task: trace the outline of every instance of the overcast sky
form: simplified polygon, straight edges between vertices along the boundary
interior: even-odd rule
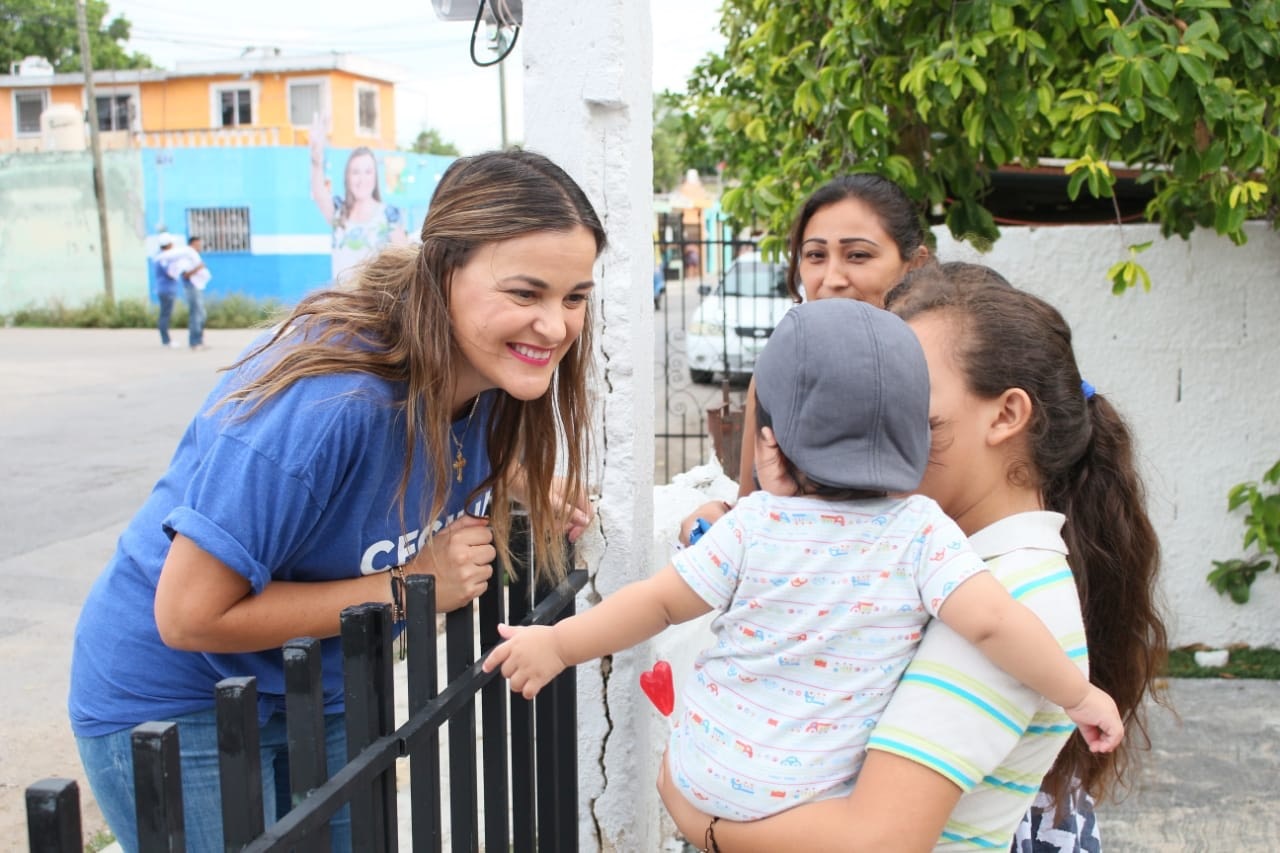
[[[397,83],[397,131],[400,143],[407,146],[422,128],[434,128],[468,154],[500,145],[498,73],[496,67],[476,68],[469,59],[470,23],[439,21],[429,0],[350,0],[341,4],[305,0],[109,0],[110,17],[123,14],[134,26],[129,48],[149,55],[158,66],[172,68],[178,61],[239,58],[248,47],[277,47],[289,55],[335,51],[361,54],[402,67],[404,76]],[[654,22],[654,89],[683,90],[688,73],[702,56],[724,44],[717,31],[719,0],[650,0]],[[508,139],[515,142],[523,138],[520,43],[506,63]],[[493,57],[478,43],[477,54],[482,59]]]

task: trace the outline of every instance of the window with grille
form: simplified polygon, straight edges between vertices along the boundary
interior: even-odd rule
[[[96,97],[99,131],[114,131],[129,130],[132,124],[132,98],[130,94],[115,94]]]
[[[290,82],[289,87],[289,101],[290,123],[297,127],[311,127],[316,115],[324,113],[321,102],[322,96],[322,84],[318,82]]]
[[[43,90],[36,91],[18,91],[14,93],[14,100],[18,135],[35,135],[41,132],[40,118],[47,102],[47,93]]]
[[[358,86],[356,90],[357,100],[358,132],[363,135],[372,136],[377,136],[379,132],[378,127],[378,91],[376,87],[368,86]]]
[[[187,230],[188,237],[197,236],[203,239],[203,252],[245,253],[250,252],[250,220],[248,207],[222,207],[218,208],[188,208],[186,212]]]
[[[247,126],[253,124],[252,113],[252,90],[248,88],[225,89],[218,92],[220,111],[220,127],[226,127]]]

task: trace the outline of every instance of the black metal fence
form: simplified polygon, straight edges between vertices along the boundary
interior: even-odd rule
[[[698,313],[700,304],[715,293],[736,257],[755,247],[753,242],[734,238],[724,222],[717,219],[686,222],[680,212],[659,215],[657,238],[654,242],[654,319],[655,334],[654,479],[665,484],[675,475],[704,463],[714,452],[730,476],[736,476],[737,445],[741,437],[741,405],[746,386],[746,376],[705,364],[704,357],[709,344],[718,346],[722,365],[730,360],[730,342],[724,335],[724,317],[719,318],[719,338]]]
[[[443,810],[448,803],[450,851],[509,850],[519,853],[577,850],[577,784],[576,679],[572,668],[556,679],[531,702],[511,693],[498,673],[482,673],[476,643],[486,650],[499,642],[497,623],[549,624],[573,614],[575,594],[586,584],[586,570],[576,570],[554,588],[534,588],[528,530],[520,525],[513,536],[513,559],[520,568],[517,579],[506,585],[496,580],[473,605],[446,615],[446,688],[440,693],[434,578],[414,575],[407,579],[408,626],[405,634],[409,717],[398,729],[394,725],[393,635],[390,605],[369,603],[343,611],[342,622],[348,763],[330,776],[326,767],[319,641],[298,639],[284,646],[290,789],[296,806],[270,828],[264,827],[255,679],[229,678],[216,685],[216,703],[225,845],[227,851],[330,851],[328,820],[349,803],[354,851],[397,851],[399,829],[396,769],[401,758],[409,760],[412,851],[442,851]],[[140,853],[185,850],[177,729],[174,723],[143,723],[132,732]],[[32,853],[81,853],[83,847],[76,781],[46,778],[26,790],[29,844]],[[439,728],[448,724],[448,781],[441,779]],[[483,737],[477,749],[477,696]]]
[[[723,220],[712,218],[686,222],[682,211],[658,215],[655,254],[654,295],[655,317],[655,478],[658,483],[668,482],[672,476],[707,461],[713,451],[730,477],[737,477],[737,450],[740,441],[742,404],[752,365],[743,361],[744,347],[761,347],[771,330],[777,306],[761,301],[722,298],[725,291],[737,294],[750,287],[743,277],[744,264],[734,264],[756,249],[754,240],[736,238]]]

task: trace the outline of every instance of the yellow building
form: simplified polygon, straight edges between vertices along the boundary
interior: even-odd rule
[[[180,62],[174,70],[153,69],[97,71],[93,77],[102,145],[109,148],[238,145],[306,145],[317,116],[328,122],[328,145],[340,148],[367,146],[374,149],[395,149],[394,79],[399,76],[393,66],[360,56],[336,53],[292,57],[270,51],[231,60]],[[0,76],[0,152],[82,149],[87,138],[85,81],[82,73],[56,73],[44,60],[29,58]]]

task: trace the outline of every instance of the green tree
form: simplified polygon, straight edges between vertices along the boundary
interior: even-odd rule
[[[460,151],[453,143],[443,139],[439,131],[435,129],[423,129],[417,136],[411,148],[413,152],[423,154],[430,154],[450,156],[460,156]]]
[[[687,170],[691,168],[703,175],[716,174],[718,161],[708,142],[707,130],[699,121],[697,116],[689,112],[686,95],[666,90],[654,94],[652,143],[653,157],[653,186],[655,193],[669,192],[680,184]]]
[[[20,61],[29,55],[47,58],[57,72],[74,72],[82,70],[75,0],[5,0],[0,5],[0,69],[6,74],[11,63]],[[126,50],[124,44],[130,39],[131,23],[123,16],[117,16],[106,22],[108,7],[106,0],[87,0],[86,11],[92,64],[95,69],[127,69],[153,67],[150,58],[142,54]]]
[[[1007,164],[1035,167],[1044,159],[1065,160],[1066,192],[1074,200],[1083,190],[1098,198],[1113,197],[1113,162],[1136,168],[1155,193],[1145,213],[1167,235],[1187,237],[1198,224],[1243,243],[1245,219],[1264,217],[1276,224],[1280,145],[1280,0],[1136,0],[1127,3],[1092,0],[811,0],[723,0],[721,25],[727,48],[701,62],[690,81],[690,99],[737,184],[721,200],[734,219],[767,221],[774,236],[783,233],[797,199],[841,171],[877,171],[903,184],[924,207],[943,210],[950,232],[981,247],[998,237],[998,228],[983,202],[993,171]],[[1150,282],[1136,259],[1140,244],[1110,272],[1115,291]]]
[[[678,96],[666,91],[654,94],[653,103],[652,155],[653,165],[653,189],[655,193],[669,192],[679,184],[684,170],[682,158],[682,129],[681,114],[678,110]]]

